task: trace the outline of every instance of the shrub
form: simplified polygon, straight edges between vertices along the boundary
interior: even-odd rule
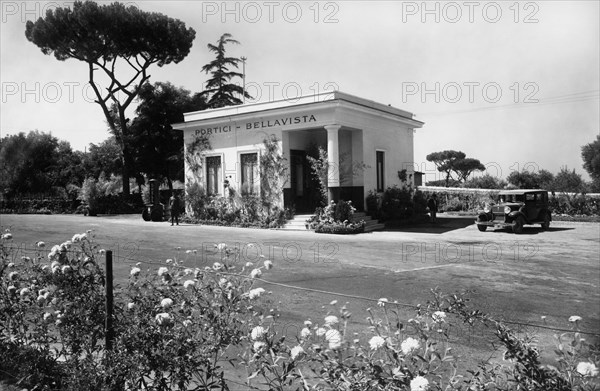
[[[9,372],[21,387],[36,389],[85,390],[126,389],[187,390],[191,387],[224,388],[223,370],[218,361],[228,347],[240,344],[246,332],[245,326],[251,306],[262,291],[252,291],[254,278],[273,266],[270,260],[258,265],[248,264],[239,269],[239,250],[231,250],[223,243],[215,247],[215,263],[205,269],[186,268],[176,261],[169,260],[157,271],[142,272],[139,264],[131,267],[129,282],[121,289],[115,291],[115,307],[113,349],[109,351],[105,344],[105,301],[104,294],[105,274],[95,259],[103,252],[93,243],[93,232],[89,231],[52,248],[47,257],[42,242],[31,257],[23,257],[20,263],[13,262],[16,248],[9,245],[13,237],[7,233],[2,235],[0,274],[0,345],[0,373]]]
[[[353,221],[353,215],[356,209],[352,205],[351,201],[340,200],[337,204],[332,200],[325,208],[317,207],[313,216],[306,220],[306,224],[317,233],[347,234],[364,232],[364,228],[365,224],[364,220],[357,222]]]

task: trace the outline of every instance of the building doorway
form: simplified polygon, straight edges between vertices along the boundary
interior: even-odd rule
[[[318,182],[312,174],[310,165],[306,157],[306,151],[298,150],[290,150],[290,182],[292,203],[295,207],[296,213],[313,213],[319,204],[319,190],[320,186]]]

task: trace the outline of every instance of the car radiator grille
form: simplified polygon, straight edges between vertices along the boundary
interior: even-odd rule
[[[499,222],[505,222],[505,213],[499,214],[494,213],[494,221]]]

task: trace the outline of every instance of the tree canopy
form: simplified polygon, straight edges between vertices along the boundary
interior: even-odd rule
[[[555,176],[547,170],[542,169],[536,172],[532,172],[527,170],[519,171],[512,171],[507,177],[507,182],[518,188],[527,189],[542,189],[551,190]]]
[[[16,194],[35,193],[50,193],[54,187],[66,188],[67,185],[80,183],[83,179],[84,172],[81,166],[81,154],[73,152],[69,143],[65,141],[60,141],[50,134],[37,131],[32,131],[27,134],[21,133],[4,137],[0,141],[0,190],[9,197]]]
[[[589,174],[593,181],[593,190],[600,192],[600,135],[598,135],[595,141],[592,142],[583,146],[582,151],[583,167]]]
[[[57,60],[62,61],[73,58],[87,63],[89,82],[96,97],[95,102],[101,106],[107,122],[122,151],[123,167],[123,193],[129,194],[129,177],[132,166],[132,158],[131,149],[127,139],[129,132],[126,110],[135,99],[144,83],[149,79],[148,68],[154,64],[161,66],[182,61],[189,54],[196,31],[187,28],[182,21],[168,17],[162,14],[143,11],[134,6],[125,6],[119,3],[99,5],[91,1],[76,1],[72,8],[62,7],[47,11],[45,18],[27,22],[25,34],[28,40],[35,44],[47,55],[53,54]],[[102,89],[95,74],[100,71],[109,81],[109,85]],[[121,73],[121,80],[117,75],[117,68],[122,66],[129,68]]]
[[[206,108],[204,97],[199,94],[192,95],[188,90],[176,87],[170,83],[157,82],[153,84],[146,83],[139,92],[139,104],[136,110],[137,117],[133,121],[131,125],[135,162],[137,170],[155,179],[167,179],[168,185],[172,189],[172,180],[184,180],[183,133],[172,129],[171,123],[183,122],[183,112],[201,110]]]
[[[231,83],[231,78],[244,76],[240,73],[229,69],[232,68],[238,69],[238,65],[241,59],[233,57],[226,57],[225,44],[240,44],[237,40],[233,39],[231,34],[225,33],[219,39],[216,46],[210,43],[207,45],[210,52],[216,55],[215,59],[202,67],[202,71],[208,74],[210,73],[211,77],[206,83],[206,89],[202,92],[207,98],[207,103],[210,108],[216,108],[241,104],[244,102],[238,97],[243,95],[247,98],[252,98],[241,86]]]
[[[453,180],[452,173],[457,174],[457,182],[466,181],[471,174],[475,171],[481,171],[485,170],[485,166],[477,159],[471,158],[466,158],[466,154],[462,151],[448,150],[444,150],[446,151],[434,152],[426,156],[427,160],[434,163],[438,171],[446,173],[445,182],[445,186],[448,187]]]

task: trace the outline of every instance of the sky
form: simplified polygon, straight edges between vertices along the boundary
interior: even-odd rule
[[[427,180],[437,179],[433,164],[425,160],[428,153],[450,149],[464,151],[467,156],[479,159],[487,168],[486,173],[504,178],[512,171],[546,169],[556,174],[563,166],[590,178],[582,167],[581,146],[593,141],[600,132],[600,1],[277,1],[139,1],[122,1],[147,11],[158,12],[181,20],[196,31],[196,38],[189,55],[181,63],[150,67],[151,82],[167,81],[195,92],[201,91],[208,77],[200,68],[214,58],[205,45],[216,42],[223,33],[231,33],[241,44],[227,46],[228,55],[246,58],[246,84],[256,103],[337,90],[409,111],[426,124],[414,133],[415,168],[427,174]],[[2,136],[35,130],[51,133],[60,139],[69,141],[74,149],[83,150],[91,143],[100,143],[109,136],[103,114],[88,84],[86,64],[73,59],[62,62],[43,53],[24,37],[25,23],[44,15],[47,9],[72,5],[70,1],[1,1],[0,48],[1,113],[0,130]]]

